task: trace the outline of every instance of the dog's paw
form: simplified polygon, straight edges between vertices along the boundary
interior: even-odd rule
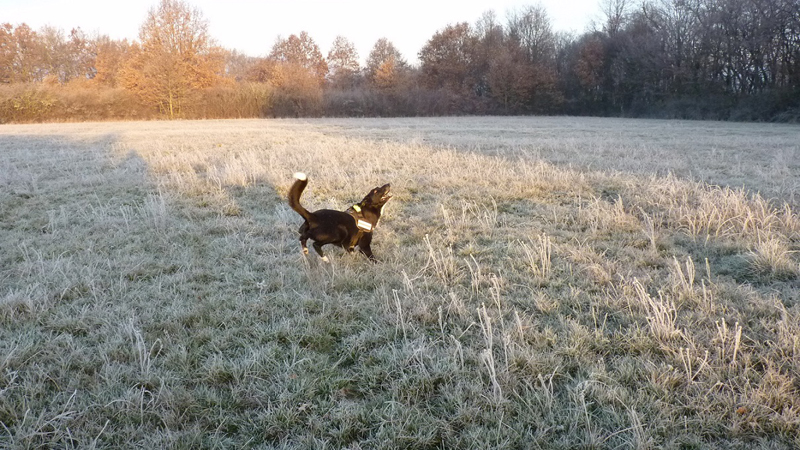
[[[294,178],[298,180],[305,181],[307,180],[307,177],[305,173],[301,172],[297,172],[295,173],[294,174]]]
[[[325,263],[330,263],[330,262],[327,256],[324,256],[320,259]]]
[[[303,247],[302,252],[304,255],[308,255],[309,253],[309,252],[308,248],[304,248]]]

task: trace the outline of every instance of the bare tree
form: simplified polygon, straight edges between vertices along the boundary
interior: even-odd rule
[[[612,36],[623,30],[624,27],[628,19],[630,0],[601,0],[600,4],[600,8],[605,17],[605,22],[603,25],[603,31],[610,36]]]
[[[474,33],[478,40],[476,51],[476,59],[474,63],[475,68],[476,86],[476,93],[481,97],[491,95],[490,89],[489,74],[493,66],[498,66],[499,59],[507,57],[504,53],[505,48],[506,34],[505,30],[502,25],[498,20],[494,11],[486,11],[481,16],[476,23],[474,27]]]
[[[504,31],[502,26],[497,19],[497,15],[492,9],[484,12],[476,22],[474,28],[474,32],[477,37],[483,41],[486,41],[492,43],[501,41],[504,35]]]
[[[556,40],[546,11],[541,4],[511,11],[508,15],[507,38],[504,43],[506,50],[506,63],[495,67],[495,73],[510,61],[516,66],[513,70],[509,68],[501,70],[505,75],[499,79],[514,79],[515,98],[519,98],[520,109],[524,112],[546,112],[555,108],[560,102],[560,96],[556,91]],[[510,87],[502,89],[507,92]],[[518,56],[521,51],[523,58]],[[498,79],[496,74],[493,79]]]
[[[534,64],[550,64],[555,56],[555,41],[549,17],[543,6],[537,5],[535,6],[527,6],[519,10],[512,10],[508,16],[508,33],[511,38],[516,40],[524,51],[529,61]]]
[[[252,57],[235,50],[227,50],[224,52],[225,64],[225,75],[233,80],[240,81],[247,79],[249,71],[257,64],[258,58]]]
[[[334,87],[341,88],[352,88],[355,83],[357,75],[361,69],[358,60],[358,54],[354,46],[349,40],[342,36],[337,36],[334,41],[327,57],[328,66],[330,71],[329,77]]]

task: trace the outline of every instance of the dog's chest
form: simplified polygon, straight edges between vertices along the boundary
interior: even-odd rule
[[[381,215],[383,210],[383,205],[374,220],[374,222],[366,217],[373,214],[365,214],[361,207],[357,205],[352,206],[354,207],[349,208],[347,212],[356,220],[357,227],[362,231],[367,232],[372,232],[378,224]]]

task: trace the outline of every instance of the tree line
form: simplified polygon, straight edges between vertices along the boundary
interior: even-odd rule
[[[581,34],[555,32],[544,7],[534,4],[507,12],[503,19],[488,11],[473,23],[450,24],[437,31],[419,51],[417,65],[410,65],[388,38],[378,39],[362,66],[354,45],[344,36],[337,37],[326,55],[306,31],[277,39],[266,57],[252,57],[217,46],[208,32],[208,24],[199,10],[179,0],[163,0],[149,11],[136,41],[113,40],[105,36],[88,36],[78,28],[67,33],[49,26],[36,31],[25,25],[0,24],[0,122],[173,118],[364,116],[406,116],[472,114],[558,114],[705,119],[800,121],[800,4],[795,0],[637,0],[602,0],[603,19]]]

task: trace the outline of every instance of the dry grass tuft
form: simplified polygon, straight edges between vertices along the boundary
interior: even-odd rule
[[[785,280],[797,279],[800,274],[800,266],[796,260],[792,258],[792,253],[796,253],[789,250],[787,243],[780,239],[776,238],[769,238],[767,239],[759,239],[747,256],[752,270],[757,276]]]

